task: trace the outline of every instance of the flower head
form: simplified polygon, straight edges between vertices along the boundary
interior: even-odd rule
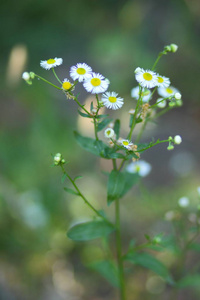
[[[158,98],[156,102],[157,102],[157,107],[162,108],[166,107],[167,101],[165,100],[162,99],[164,98]]]
[[[107,128],[104,133],[105,137],[108,138],[113,138],[115,135],[115,133],[113,129],[111,128]]]
[[[149,89],[146,88],[142,89],[142,90],[141,94],[143,102],[148,102],[151,98],[151,91]],[[137,100],[139,99],[140,93],[139,94],[140,90],[139,86],[136,87],[131,90],[131,97],[136,99]]]
[[[143,160],[138,160],[140,161],[132,162],[126,167],[126,171],[130,173],[138,173],[139,175],[143,177],[147,176],[150,172],[152,168],[150,164]]]
[[[179,206],[182,207],[187,207],[189,204],[189,199],[186,197],[181,197],[178,201]]]
[[[130,150],[132,150],[133,143],[126,139],[121,139],[120,138],[119,143],[127,149]]]
[[[72,84],[66,77],[63,81],[62,86],[63,90],[69,90],[72,86]]]
[[[26,80],[24,81],[30,80],[30,74],[28,72],[24,72],[22,75],[22,79]]]
[[[162,76],[158,74],[157,75],[157,86],[160,87],[165,87],[165,88],[169,86],[170,85],[170,81],[169,78],[165,77],[166,76]]]
[[[55,57],[53,60],[52,58],[47,60],[43,61],[40,62],[40,66],[45,69],[48,70],[57,66],[61,65],[63,61],[63,60],[64,59],[60,58]]]
[[[151,88],[155,87],[157,84],[157,78],[156,73],[150,70],[146,70],[142,69],[140,71],[136,72],[135,79],[136,77],[136,79],[142,87]]]
[[[91,77],[92,69],[92,68],[85,63],[77,63],[76,66],[72,66],[70,69],[70,76],[74,81],[77,80],[80,82],[84,82],[82,81],[89,79]]]
[[[83,85],[85,89],[93,94],[97,94],[102,93],[106,91],[109,85],[108,79],[107,81],[105,78],[105,77],[98,73],[91,73],[91,74],[90,78],[84,81]]]
[[[101,101],[103,102],[104,106],[108,107],[107,108],[115,110],[121,108],[124,103],[123,100],[124,99],[120,97],[116,97],[119,95],[115,92],[107,92],[103,94],[102,97]]]
[[[179,92],[175,87],[171,86],[167,87],[168,88],[164,87],[158,87],[157,92],[158,90],[158,93],[161,97],[166,98],[172,96],[174,96],[175,93],[179,93]]]

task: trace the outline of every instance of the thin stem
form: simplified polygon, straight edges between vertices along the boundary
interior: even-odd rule
[[[157,64],[164,53],[162,52],[160,52],[152,68],[152,71],[154,71]]]
[[[60,90],[61,90],[63,89],[53,84],[42,77],[36,74],[35,75],[35,76],[47,83],[52,86]]]
[[[62,83],[60,79],[58,77],[53,67],[52,69],[53,73],[56,78],[61,85],[62,85]]]
[[[93,211],[97,215],[107,223],[112,226],[114,225],[110,222],[95,209],[91,203],[90,205],[90,203],[81,192],[74,181],[70,176],[71,175],[68,175],[63,166],[62,164],[61,167],[63,174],[67,175],[66,176],[70,181],[76,190],[80,197],[84,200],[85,204],[87,204]]]
[[[141,98],[142,94],[142,87],[140,87],[139,95],[139,99],[138,99],[134,115],[130,131],[127,138],[128,139],[130,140],[132,135],[132,133],[136,124],[137,114],[139,109],[140,103],[142,96]]]
[[[80,105],[82,104],[78,101],[77,97],[75,97],[74,100],[78,105],[79,106],[90,116],[90,112],[86,109],[85,109],[84,105]]]
[[[139,133],[137,137],[135,142],[136,144],[139,143],[139,142],[146,127],[147,123],[149,119],[150,118],[145,118],[145,120]]]
[[[125,291],[125,280],[124,276],[123,259],[122,252],[121,233],[120,214],[120,204],[119,199],[116,199],[115,202],[115,217],[116,235],[116,242],[117,258],[119,275],[120,293],[120,300],[126,300]],[[116,170],[117,170],[117,168],[116,159],[113,159],[113,169]]]
[[[122,252],[121,239],[121,235],[120,216],[120,208],[119,199],[116,199],[115,204],[115,208],[116,224],[115,222],[116,228],[116,239],[117,257],[119,274],[120,292],[120,300],[126,300],[125,291],[125,281],[124,274],[123,261]]]

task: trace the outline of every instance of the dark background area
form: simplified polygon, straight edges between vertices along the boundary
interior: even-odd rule
[[[166,145],[160,145],[146,152],[141,158],[152,164],[152,173],[142,181],[145,186],[145,192],[138,187],[131,191],[123,201],[122,210],[123,225],[126,232],[124,239],[125,250],[129,239],[133,237],[142,242],[145,233],[154,234],[166,229],[163,219],[165,212],[176,207],[178,198],[188,196],[194,206],[198,204],[196,188],[200,185],[199,161],[200,99],[199,81],[200,77],[200,2],[196,0],[145,1],[85,0],[54,1],[50,0],[23,0],[13,1],[7,0],[0,3],[0,44],[1,50],[0,63],[1,67],[0,80],[0,225],[0,300],[62,299],[73,300],[88,299],[92,300],[115,299],[112,289],[99,275],[88,270],[85,266],[96,257],[102,258],[103,254],[98,242],[76,244],[66,238],[66,231],[72,221],[92,217],[91,213],[78,198],[69,195],[64,192],[59,168],[52,168],[52,154],[59,152],[71,163],[67,166],[73,176],[83,175],[79,185],[97,208],[106,207],[105,198],[106,179],[100,170],[107,170],[106,162],[88,154],[76,144],[72,131],[78,129],[83,135],[92,136],[92,124],[80,119],[74,102],[41,81],[34,80],[32,86],[28,86],[21,78],[23,71],[33,71],[51,81],[55,81],[52,72],[40,68],[40,60],[45,60],[51,57],[62,57],[64,61],[62,66],[55,70],[61,79],[69,78],[69,68],[79,62],[86,62],[94,71],[102,74],[111,81],[111,89],[118,92],[126,100],[123,109],[111,114],[115,119],[118,115],[122,120],[123,131],[127,132],[127,111],[136,104],[130,96],[130,90],[135,86],[134,71],[135,67],[151,68],[158,54],[164,46],[173,43],[179,46],[177,53],[164,56],[159,63],[157,72],[170,78],[172,85],[180,90],[183,100],[183,106],[173,110],[159,119],[159,123],[149,126],[143,138],[146,143],[152,137],[164,139],[179,133],[184,141],[172,151],[167,151]],[[155,299],[155,295],[144,288],[143,283],[147,281],[147,275],[139,271],[128,280],[128,287],[133,293],[130,299]],[[77,87],[82,103],[89,101],[89,96],[81,87]],[[156,299],[167,299],[167,290],[165,286]],[[191,299],[199,299],[199,294],[193,291],[189,294]],[[186,292],[181,299],[188,299]],[[112,207],[108,213],[113,217]]]

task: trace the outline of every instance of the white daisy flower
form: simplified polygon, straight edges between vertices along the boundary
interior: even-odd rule
[[[40,62],[40,66],[45,69],[48,70],[54,67],[58,66],[62,64],[63,60],[64,59],[60,58],[55,57],[53,60],[52,58],[47,60],[43,61]]]
[[[145,89],[142,90],[142,94],[141,94],[143,102],[148,102],[151,98],[151,92],[150,90],[145,88]],[[136,87],[131,90],[131,97],[136,99],[137,101],[139,98],[139,86]]]
[[[115,133],[113,129],[111,128],[107,128],[104,133],[105,137],[108,138],[113,138],[115,135]]]
[[[150,172],[152,168],[150,164],[143,160],[138,160],[140,161],[132,162],[126,167],[126,171],[130,173],[137,173],[142,177],[143,177],[147,176]]]
[[[107,92],[103,94],[102,97],[101,101],[103,102],[104,106],[108,107],[107,108],[115,110],[121,108],[123,106],[124,102],[123,98],[119,97],[116,97],[119,95],[115,92]]]
[[[134,144],[128,140],[124,139],[120,139],[119,142],[120,144],[126,148],[126,149],[131,150],[131,146]]]
[[[88,79],[84,81],[83,85],[85,89],[93,94],[97,94],[102,93],[106,91],[109,85],[109,84],[108,80],[105,80],[105,77],[98,73],[91,73],[91,77]]]
[[[178,201],[179,206],[182,207],[187,207],[189,204],[189,199],[186,197],[181,197]]]
[[[142,87],[151,88],[155,87],[156,85],[157,87],[157,78],[156,73],[150,70],[146,70],[142,69],[136,73],[135,77],[136,79]]]
[[[162,99],[164,98],[158,98],[156,102],[157,103],[157,107],[161,108],[165,108],[167,103],[167,101],[165,100]]]
[[[164,98],[166,98],[172,96],[176,93],[180,93],[179,92],[175,87],[171,86],[170,86],[166,88],[164,87],[158,87],[157,91],[160,96]]]
[[[72,83],[66,78],[63,80],[62,87],[64,90],[68,90],[72,87]]]
[[[72,66],[70,69],[70,76],[74,81],[77,80],[80,82],[84,82],[82,81],[89,79],[91,77],[92,69],[92,68],[85,63],[77,63],[76,66]]]
[[[164,76],[162,76],[158,74],[157,75],[157,86],[160,87],[165,87],[165,88],[169,86],[170,84],[170,79]]]

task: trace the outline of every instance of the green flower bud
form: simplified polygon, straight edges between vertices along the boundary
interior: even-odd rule
[[[173,53],[177,51],[178,47],[176,44],[172,44],[170,45],[171,49],[171,53],[172,51]]]

